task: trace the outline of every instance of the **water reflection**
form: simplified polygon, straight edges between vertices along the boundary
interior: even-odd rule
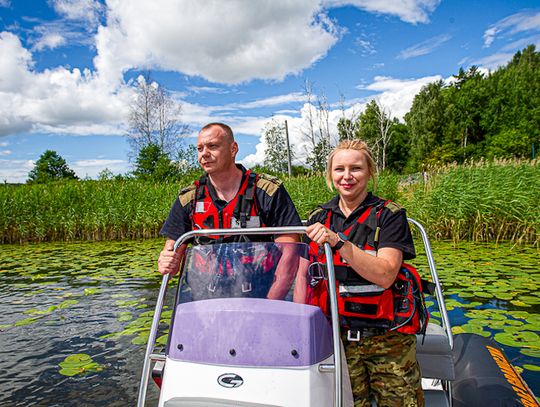
[[[160,278],[155,271],[156,258],[162,246],[162,239],[142,242],[116,242],[19,246],[3,245],[0,254],[0,372],[0,405],[19,406],[126,406],[135,404],[146,339]],[[535,341],[540,321],[540,299],[538,285],[540,270],[538,251],[533,248],[470,244],[463,244],[456,250],[448,243],[435,243],[434,247],[435,257],[444,285],[450,311],[450,318],[455,330],[474,331],[503,341],[502,347],[516,366],[540,366],[540,341]],[[101,371],[70,376],[61,376],[59,365],[68,355],[85,353],[105,368]],[[540,394],[540,372],[526,369],[521,373],[535,394]],[[148,397],[152,402],[157,402],[157,392],[151,384]],[[521,331],[532,332],[527,341],[520,342]],[[425,272],[427,268],[424,261],[414,261]]]

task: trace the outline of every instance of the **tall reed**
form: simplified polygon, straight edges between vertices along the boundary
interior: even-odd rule
[[[430,171],[426,180],[420,175],[413,177],[401,177],[395,174],[383,173],[377,177],[377,195],[393,200],[407,208],[408,215],[423,223],[432,237],[440,239],[491,241],[510,240],[517,243],[531,243],[539,247],[540,240],[540,166],[538,161],[500,161],[451,166]],[[0,243],[66,240],[100,240],[156,237],[180,188],[190,183],[191,178],[179,183],[166,183],[158,184],[133,180],[83,181],[60,182],[43,185],[0,185]],[[329,191],[322,176],[304,176],[284,180],[302,219],[306,219],[310,211],[331,198],[335,194]]]

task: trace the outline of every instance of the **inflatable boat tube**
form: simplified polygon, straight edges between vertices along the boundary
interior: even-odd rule
[[[465,333],[454,336],[454,344],[453,353],[455,365],[456,378],[453,382],[453,407],[487,406],[496,407],[516,406],[536,407],[540,405],[530,389],[509,361],[501,349],[494,341],[478,335]]]

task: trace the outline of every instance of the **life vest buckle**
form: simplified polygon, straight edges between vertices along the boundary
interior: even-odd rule
[[[242,283],[242,292],[244,293],[251,292],[252,290],[252,286],[250,282],[245,282],[247,283]]]
[[[359,342],[361,339],[361,334],[360,330],[348,330],[347,333],[347,339],[348,341]]]

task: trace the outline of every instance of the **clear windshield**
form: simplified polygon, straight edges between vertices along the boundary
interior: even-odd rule
[[[322,274],[319,264],[315,262],[309,251],[309,246],[303,243],[245,242],[193,246],[186,251],[185,262],[178,292],[178,303],[218,298],[231,298],[244,297],[273,299],[306,303],[307,285]]]

